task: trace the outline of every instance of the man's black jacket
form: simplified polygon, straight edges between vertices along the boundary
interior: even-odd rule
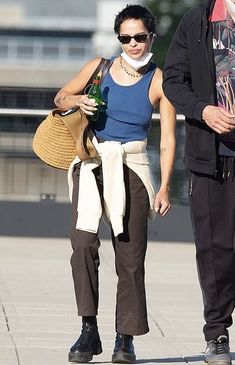
[[[208,20],[214,5],[215,0],[211,0],[189,10],[182,19],[175,33],[168,51],[164,69],[164,77],[163,88],[165,94],[175,107],[178,112],[184,114],[186,118],[186,134],[185,157],[186,166],[193,171],[214,175],[216,172],[217,146],[215,133],[206,124],[202,119],[202,112],[206,105],[217,105],[216,92],[215,70],[212,43],[212,28],[211,24]]]

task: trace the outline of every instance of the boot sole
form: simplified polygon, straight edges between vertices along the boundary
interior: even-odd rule
[[[68,356],[68,361],[74,363],[88,363],[93,359],[93,355],[98,355],[102,353],[102,347],[101,343],[102,342],[98,343],[96,348],[94,351],[86,352],[80,352],[74,353],[70,352]]]
[[[135,355],[123,352],[115,352],[112,356],[112,363],[116,363],[127,364],[135,363],[136,357]]]

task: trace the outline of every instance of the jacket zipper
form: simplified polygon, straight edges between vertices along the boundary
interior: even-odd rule
[[[193,174],[194,173],[190,172],[190,177],[189,192],[190,197],[192,195],[193,187]]]
[[[207,63],[209,70],[210,79],[211,87],[211,101],[214,106],[215,102],[215,96],[213,90],[213,83],[214,79],[213,74],[213,68],[211,64],[209,56],[208,41],[208,37],[209,27],[207,22],[204,36],[205,36],[206,54]],[[214,169],[214,176],[216,177],[218,171],[216,167]],[[214,143],[216,143],[215,138],[215,133],[213,134],[214,138]],[[206,21],[208,22],[208,20]]]

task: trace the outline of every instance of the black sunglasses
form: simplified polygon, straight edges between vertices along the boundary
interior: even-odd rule
[[[153,34],[151,33],[147,34],[137,34],[133,36],[127,35],[120,35],[119,33],[118,37],[117,37],[121,44],[126,44],[130,43],[131,39],[133,38],[136,42],[141,43],[143,43]]]

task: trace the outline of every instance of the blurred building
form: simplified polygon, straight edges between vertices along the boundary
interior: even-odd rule
[[[54,1],[42,0],[38,1],[32,0],[0,0],[0,65],[1,69],[0,80],[0,85],[16,86],[59,87],[76,73],[84,62],[95,56],[110,56],[116,53],[119,45],[113,32],[113,23],[115,15],[126,5],[127,1],[119,0],[60,0]]]

